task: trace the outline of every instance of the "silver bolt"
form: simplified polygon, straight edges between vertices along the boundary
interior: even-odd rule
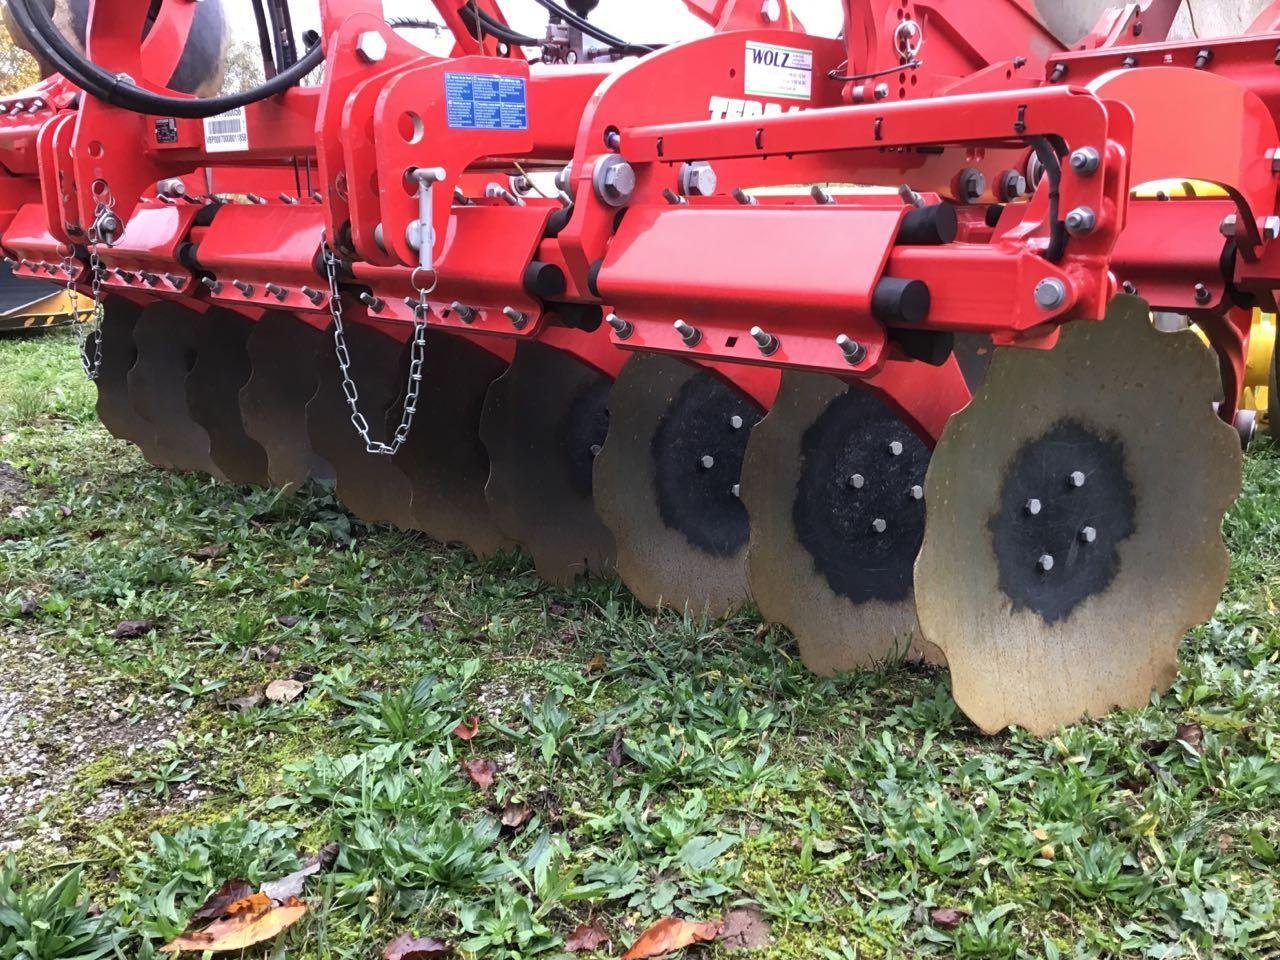
[[[1063,306],[1066,301],[1067,293],[1064,283],[1056,278],[1050,277],[1041,280],[1035,287],[1034,297],[1037,305],[1046,310],[1055,310]]]
[[[899,441],[895,440],[888,443],[888,450],[891,456],[900,456],[904,451],[904,445]]]
[[[1054,566],[1054,559],[1052,555],[1048,554],[1042,554],[1037,561],[1037,567],[1040,572],[1046,573],[1052,570]]]
[[[662,195],[670,205],[683,205],[688,203],[687,198],[673,191],[669,188],[663,188]]]
[[[619,132],[615,130],[608,132],[605,136],[605,143],[608,148],[615,151],[619,149],[621,145],[621,138]]]
[[[698,344],[702,338],[701,331],[687,323],[683,320],[676,320],[673,324],[674,329],[678,332],[686,346],[692,347]]]
[[[715,460],[713,456],[709,455],[704,455],[700,458],[699,462],[703,470],[709,470],[713,468],[715,464]]]
[[[748,194],[740,188],[734,188],[732,195],[737,202],[742,205],[758,205],[758,199]]]
[[[1095,528],[1091,526],[1084,526],[1079,532],[1079,539],[1082,543],[1091,544],[1095,542],[1097,536],[1097,532]]]
[[[779,344],[778,338],[766,332],[760,326],[754,326],[748,332],[757,345],[762,355],[769,356],[777,351]]]
[[[492,182],[486,185],[485,192],[486,199],[501,199],[510,206],[525,206],[525,201],[496,182]]]
[[[163,278],[172,286],[176,288],[181,286],[183,282],[183,278],[178,275],[171,273],[166,273]]]
[[[866,348],[859,342],[849,337],[845,334],[839,334],[836,339],[836,343],[844,355],[847,362],[852,365],[858,365],[866,356]]]
[[[1064,220],[1067,231],[1073,236],[1085,236],[1092,232],[1096,225],[1096,215],[1090,207],[1080,206],[1069,212]]]
[[[1036,516],[1042,511],[1042,504],[1040,500],[1036,498],[1029,498],[1024,505],[1024,509],[1027,514],[1031,516]]]
[[[683,164],[680,170],[678,183],[681,193],[688,196],[698,196],[705,197],[714,195],[718,184],[718,177],[710,164],[704,161],[694,161]]]
[[[1069,485],[1075,488],[1080,488],[1085,485],[1087,477],[1083,471],[1076,470],[1069,475],[1068,479]]]
[[[299,205],[299,199],[285,192],[280,192],[279,197],[281,202],[287,205]]]
[[[385,301],[377,297],[366,291],[359,293],[359,298],[368,308],[372,312],[379,312],[385,307]]]
[[[1264,217],[1261,230],[1264,240],[1272,241],[1280,238],[1280,216],[1271,216]]]
[[[1194,288],[1194,293],[1195,299],[1198,304],[1206,304],[1212,299],[1212,295],[1207,286],[1203,283],[1197,283]]]
[[[511,306],[505,306],[502,312],[509,320],[514,328],[521,331],[528,323],[528,319],[527,315]]]
[[[201,277],[201,283],[213,293],[216,294],[220,292],[222,288],[222,284],[212,277]]]
[[[1100,165],[1100,153],[1093,147],[1082,147],[1071,153],[1069,162],[1072,170],[1082,176],[1089,176],[1096,172]]]
[[[912,486],[910,490],[910,495],[912,499],[919,500],[923,499],[924,494],[924,490],[922,486],[917,484]]]
[[[871,527],[874,532],[878,534],[882,534],[886,532],[887,528],[887,522],[882,518],[875,518],[872,522]]]
[[[253,285],[241,281],[237,279],[232,281],[233,286],[245,296],[247,297],[252,296],[254,289]]]
[[[319,305],[325,298],[325,294],[318,290],[305,286],[300,289],[302,294],[315,305]]]
[[[734,415],[730,417],[730,425],[733,430],[739,430],[743,428],[745,421],[740,415]]]
[[[848,485],[854,489],[862,489],[865,484],[865,478],[860,474],[855,473],[848,478]]]
[[[763,0],[761,11],[761,18],[768,23],[776,23],[780,19],[781,11],[780,0]]]
[[[186,195],[186,187],[184,182],[179,178],[171,178],[160,181],[157,185],[157,195],[161,197],[176,198],[182,197]]]
[[[620,156],[613,154],[604,157],[596,164],[593,175],[593,182],[598,198],[607,205],[617,207],[625,205],[633,195],[636,185],[636,174],[630,164]]]
[[[740,484],[735,483],[731,488],[732,495],[736,498],[740,498]]]
[[[267,202],[266,198],[256,194],[250,193],[245,195],[250,203],[257,205],[265,205]]]
[[[568,163],[555,174],[554,183],[557,189],[561,191],[568,191],[571,182],[572,174],[572,163]]]
[[[627,339],[632,335],[634,328],[632,324],[611,312],[606,318],[606,322],[621,341]]]
[[[882,100],[888,97],[890,90],[888,84],[883,82],[876,85],[873,89],[873,96],[876,101]]]
[[[814,201],[821,205],[832,205],[837,202],[828,192],[819,185],[814,185],[811,189],[810,194]]]
[[[902,184],[898,189],[898,193],[903,202],[917,208],[922,207],[926,205],[926,200],[920,194],[916,192],[907,184]]]
[[[1229,214],[1223,218],[1219,228],[1221,235],[1227,238],[1234,238],[1237,232],[1238,218],[1237,214]]]
[[[286,300],[287,292],[283,287],[273,283],[267,283],[264,287],[266,292],[281,301]]]
[[[388,48],[385,38],[379,33],[375,31],[366,31],[359,35],[356,45],[356,52],[360,59],[367,63],[376,63],[382,61],[386,56]]]
[[[460,321],[470,324],[476,319],[477,314],[476,310],[458,301],[454,301],[450,306],[451,311],[457,316]]]
[[[602,445],[598,444],[592,444],[589,449],[592,457],[598,457],[602,450]]]
[[[983,173],[975,168],[965,168],[956,177],[954,185],[957,200],[962,203],[975,203],[987,192],[987,182]]]

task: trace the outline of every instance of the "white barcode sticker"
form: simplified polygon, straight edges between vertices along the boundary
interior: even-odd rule
[[[205,146],[206,151],[211,153],[247,150],[249,146],[249,141],[245,108],[240,107],[233,110],[203,119]]]

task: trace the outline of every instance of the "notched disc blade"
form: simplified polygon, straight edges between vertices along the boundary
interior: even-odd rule
[[[613,569],[614,539],[595,513],[592,496],[592,462],[608,431],[606,401],[612,380],[567,353],[538,343],[521,343],[507,372],[492,384],[487,397],[480,431],[492,465],[485,495],[500,529],[532,554],[539,577],[551,583],[568,584],[577,576]]]
[[[418,421],[393,463],[411,483],[412,526],[439,541],[463,543],[479,557],[489,556],[510,543],[501,533],[483,494],[490,472],[489,458],[479,434],[486,395],[492,382],[506,369],[506,363],[486,350],[456,335],[428,332]]]
[[[637,355],[627,360],[609,396],[609,434],[594,469],[596,509],[617,540],[617,571],[630,590],[647,606],[661,605],[719,616],[733,611],[747,601],[746,549],[750,530],[747,511],[738,497],[743,458],[751,431],[764,413],[748,395],[712,371],[667,356]]]
[[[332,340],[324,333],[287,314],[269,312],[257,322],[247,341],[252,374],[240,392],[241,417],[246,431],[267,452],[269,477],[273,485],[296,488],[310,478],[325,479],[333,477],[332,467],[311,448],[306,425],[306,407],[317,388],[316,350],[333,349]]]
[[[213,309],[208,313],[195,364],[186,380],[187,405],[192,418],[208,433],[211,458],[223,475],[233,483],[266,486],[270,484],[266,452],[259,443],[246,433],[241,416],[238,395],[252,372],[246,343],[255,323],[247,318],[230,310]]]
[[[152,432],[151,424],[134,409],[129,397],[128,375],[137,358],[137,352],[134,342],[134,332],[141,309],[138,305],[119,297],[106,297],[100,332],[94,336],[101,336],[101,363],[96,381],[98,417],[108,431],[117,438],[136,444],[149,438]],[[89,356],[93,356],[94,344],[91,340],[86,346]]]
[[[994,732],[1014,723],[1040,735],[1087,715],[1146,704],[1153,688],[1166,689],[1177,672],[1179,642],[1188,628],[1212,615],[1225,581],[1229,560],[1219,531],[1224,513],[1240,489],[1241,452],[1237,434],[1215,416],[1210,403],[1220,382],[1214,361],[1193,333],[1160,333],[1152,327],[1145,302],[1126,296],[1115,299],[1103,323],[1071,322],[1051,351],[1004,349],[998,351],[984,385],[970,406],[951,419],[933,456],[926,487],[930,513],[915,576],[918,609],[925,636],[943,649],[951,668],[955,701],[983,731]]]
[[[160,302],[147,306],[142,312],[133,331],[138,356],[128,376],[129,394],[135,410],[152,425],[150,435],[138,442],[142,452],[151,463],[162,468],[222,475],[211,458],[208,433],[191,417],[186,400],[186,379],[194,366],[206,323],[206,317],[176,303]]]
[[[317,387],[306,408],[307,428],[312,450],[332,466],[337,480],[336,494],[349,511],[368,523],[388,523],[412,529],[413,519],[410,507],[412,488],[403,473],[395,467],[392,457],[370,453],[352,422],[352,414],[345,397],[340,367],[333,349],[319,349],[316,354]],[[350,375],[359,393],[358,408],[369,424],[373,440],[388,442],[393,431],[384,427],[392,407],[403,392],[408,369],[407,346],[369,327],[358,323],[346,323],[345,334],[350,356]],[[413,425],[414,432],[431,429],[429,412],[421,404]],[[400,415],[398,405],[391,415],[398,426]]]
[[[921,640],[914,602],[912,571],[924,531],[923,485],[930,451],[910,427],[873,392],[826,375],[788,371],[783,376],[778,396],[768,416],[754,429],[743,470],[743,494],[751,519],[749,570],[751,590],[763,618],[787,626],[796,637],[804,663],[823,675],[860,668],[898,656],[922,656],[937,662],[939,651]]]

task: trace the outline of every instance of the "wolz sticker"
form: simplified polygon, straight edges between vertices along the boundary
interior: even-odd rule
[[[809,100],[812,94],[813,51],[750,41],[745,44],[744,92],[749,95]]]

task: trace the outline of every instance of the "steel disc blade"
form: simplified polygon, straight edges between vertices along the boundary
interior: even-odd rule
[[[210,456],[208,433],[191,417],[186,400],[186,379],[194,365],[206,322],[205,316],[176,303],[160,302],[149,305],[142,312],[133,331],[138,356],[128,375],[129,395],[136,411],[149,422],[152,431],[138,443],[150,463],[163,468],[221,475]]]
[[[1146,704],[1153,688],[1164,689],[1176,674],[1179,642],[1188,628],[1212,615],[1225,580],[1229,560],[1219,530],[1224,513],[1240,489],[1241,452],[1235,431],[1216,417],[1210,403],[1220,383],[1215,363],[1193,333],[1159,333],[1150,323],[1145,302],[1128,296],[1115,299],[1103,323],[1069,323],[1052,351],[1000,349],[983,386],[971,404],[951,419],[932,458],[926,486],[929,514],[914,581],[924,636],[942,648],[950,665],[956,702],[980,728],[991,733],[1014,723],[1041,735],[1083,716]]]
[[[506,370],[506,362],[460,336],[429,332],[419,405],[419,420],[393,462],[412,486],[412,526],[441,542],[461,542],[479,557],[489,556],[510,543],[499,530],[484,494],[490,471],[489,456],[479,436],[481,418],[490,384]]]
[[[612,380],[567,353],[538,343],[521,343],[507,372],[491,385],[481,423],[481,436],[492,463],[485,496],[501,531],[532,554],[539,576],[550,583],[567,584],[577,576],[613,569],[614,539],[595,513],[592,497],[592,462],[608,431],[607,396]]]
[[[334,350],[321,347],[316,354],[317,387],[306,408],[307,429],[312,449],[332,466],[337,481],[336,494],[347,509],[367,523],[389,523],[408,529],[414,525],[410,505],[413,488],[390,456],[370,453],[352,422],[352,411],[347,404],[341,371]],[[363,324],[348,322],[344,331],[350,357],[350,376],[359,396],[358,408],[368,423],[373,441],[388,442],[394,429],[384,428],[390,410],[403,391],[408,369],[407,348],[399,341]],[[429,413],[419,402],[420,417],[415,418],[414,431],[431,429]],[[391,416],[400,423],[399,407]]]
[[[901,655],[939,659],[938,651],[920,640],[911,575],[924,530],[923,486],[930,450],[895,411],[870,390],[825,375],[787,371],[773,407],[752,434],[743,471],[743,496],[751,518],[749,573],[752,594],[764,619],[786,625],[797,638],[802,658],[809,668],[824,675],[861,668]]]
[[[251,373],[239,395],[242,420],[246,433],[262,446],[268,457],[268,474],[273,485],[294,488],[311,478],[326,479],[333,477],[332,467],[311,448],[306,425],[306,408],[317,388],[316,350],[332,350],[332,341],[326,334],[287,314],[269,312],[257,322],[247,341]]]
[[[119,297],[106,297],[103,303],[103,313],[100,331],[92,336],[101,338],[101,362],[96,380],[97,394],[96,408],[99,419],[113,436],[135,444],[151,435],[151,426],[134,408],[129,398],[128,375],[138,355],[134,342],[134,331],[141,309],[138,305]],[[92,341],[86,344],[89,355],[93,355],[94,345]]]
[[[617,539],[617,571],[630,590],[644,603],[721,616],[738,608],[748,599],[746,556],[749,528],[747,512],[738,496],[742,463],[750,432],[764,413],[750,397],[717,374],[668,356],[634,356],[628,360],[609,395],[609,435],[595,465],[596,510]]]
[[[251,370],[246,342],[255,324],[251,320],[232,311],[215,309],[208,313],[195,364],[186,380],[187,405],[192,417],[209,435],[211,458],[225,477],[234,483],[266,486],[270,483],[265,449],[245,432],[239,405],[239,392],[249,378]]]

